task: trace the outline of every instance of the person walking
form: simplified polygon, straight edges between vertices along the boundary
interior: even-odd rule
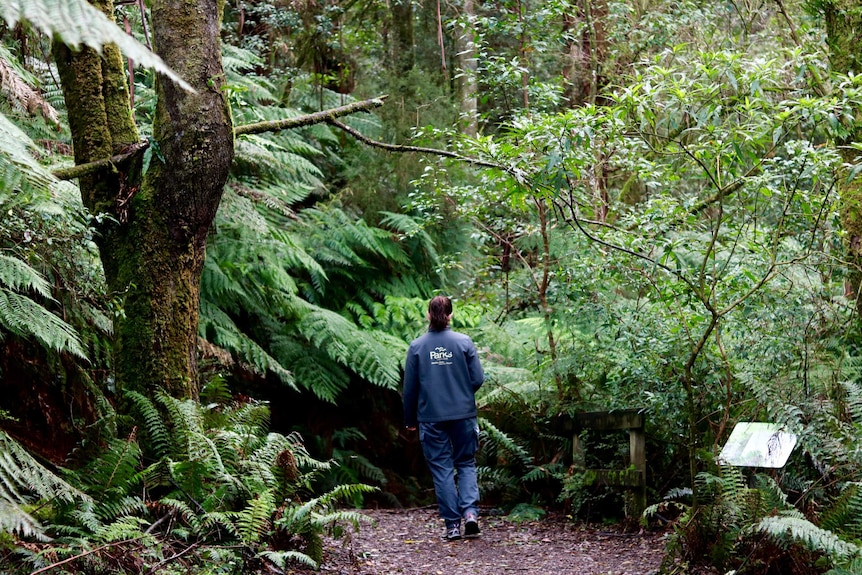
[[[405,426],[410,430],[419,429],[419,439],[433,479],[439,514],[445,525],[445,540],[460,540],[462,518],[464,523],[464,537],[479,537],[478,508],[479,494],[475,457],[479,444],[475,393],[484,381],[484,375],[474,343],[468,336],[452,330],[450,326],[453,310],[451,299],[444,296],[436,296],[429,302],[427,318],[429,322],[428,332],[411,342],[406,357],[403,386],[403,399]]]

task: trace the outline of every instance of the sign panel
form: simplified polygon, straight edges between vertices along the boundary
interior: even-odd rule
[[[742,467],[782,468],[785,464],[797,442],[797,435],[786,432],[779,424],[760,422],[738,422],[735,427],[718,457],[718,463]]]

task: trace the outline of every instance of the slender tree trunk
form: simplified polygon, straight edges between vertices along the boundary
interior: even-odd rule
[[[400,76],[407,74],[415,65],[414,40],[413,8],[411,0],[390,0],[393,36],[391,50],[395,73]]]
[[[461,123],[465,134],[474,137],[478,134],[478,97],[477,74],[477,58],[475,42],[475,31],[473,23],[474,11],[473,0],[463,0],[461,17],[457,33],[456,42],[458,66],[460,70],[459,92],[460,100]]]
[[[154,51],[196,90],[192,94],[159,77],[156,87],[158,100],[154,125],[155,148],[146,175],[137,155],[127,164],[79,179],[84,204],[94,213],[110,214],[99,226],[98,244],[110,292],[121,301],[122,313],[116,317],[114,349],[118,388],[150,393],[159,387],[176,397],[198,397],[196,344],[199,309],[199,287],[207,236],[218,206],[233,157],[233,129],[227,101],[221,89],[224,82],[218,34],[224,0],[152,0]],[[116,49],[106,48],[104,60],[88,49],[76,53],[58,44],[55,52],[67,105],[77,164],[108,157],[139,140],[128,105],[128,90],[122,61]],[[113,2],[102,0],[94,3],[110,15]]]
[[[526,0],[518,0],[517,9],[518,7],[518,18],[521,31],[519,42],[519,58],[522,68],[521,76],[522,86],[522,102],[524,110],[528,110],[530,106],[529,93],[529,62],[528,53],[530,40],[527,30],[526,15],[527,11]]]
[[[564,84],[564,95],[571,107],[597,103],[597,98],[608,81],[602,69],[608,52],[605,24],[608,9],[606,0],[579,0],[574,14],[569,13],[563,16],[564,58],[562,73]]]
[[[845,73],[852,72],[859,74],[862,70],[862,51],[858,40],[862,25],[862,0],[833,0],[823,3],[827,33],[827,43],[830,49],[830,62],[834,72]],[[855,299],[857,316],[862,317],[862,297],[860,297],[860,285],[862,285],[862,180],[857,177],[849,182],[844,178],[839,179],[841,223],[846,233],[846,246],[850,271],[847,289],[848,296]],[[862,137],[862,125],[858,121],[846,138],[838,142],[844,162],[852,164],[856,162],[857,152],[845,145],[851,142],[858,142]]]

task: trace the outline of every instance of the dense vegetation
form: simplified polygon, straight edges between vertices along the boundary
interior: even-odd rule
[[[483,435],[480,476],[484,503],[521,514],[561,506],[577,518],[673,526],[665,572],[683,572],[700,564],[738,573],[858,573],[862,568],[862,391],[859,320],[862,243],[859,49],[854,36],[862,5],[848,0],[804,2],[621,1],[441,3],[249,0],[221,4],[219,70],[202,85],[226,101],[234,134],[214,217],[195,236],[207,250],[199,263],[199,320],[193,311],[194,359],[174,344],[172,328],[137,341],[163,292],[148,266],[174,257],[160,246],[124,235],[130,224],[179,207],[151,201],[170,185],[175,161],[164,145],[170,68],[145,47],[171,29],[155,17],[170,1],[94,2],[115,24],[81,1],[0,2],[0,362],[0,565],[4,572],[244,573],[320,561],[322,533],[358,526],[366,501],[405,506],[428,502],[429,484],[415,438],[400,432],[399,377],[406,345],[424,329],[425,304],[437,292],[456,297],[455,327],[474,337],[489,377],[478,398]],[[646,416],[648,509],[633,515],[626,492],[595,486],[574,462],[566,423],[579,411],[638,409]],[[126,145],[101,172],[76,172],[86,140],[70,76],[77,58],[95,49],[132,106]],[[740,469],[717,464],[715,457],[738,421],[776,421],[798,437],[799,445],[782,470]],[[586,431],[582,436],[589,467],[629,467],[625,437]],[[329,118],[310,115],[355,103],[363,111]],[[188,160],[205,170],[211,160],[202,152]],[[167,227],[173,239],[187,230]]]

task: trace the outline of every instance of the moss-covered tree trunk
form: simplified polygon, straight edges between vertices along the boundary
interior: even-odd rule
[[[219,31],[223,0],[152,0],[154,51],[196,90],[187,92],[162,77],[157,83],[157,105],[154,126],[155,145],[148,171],[144,175],[139,155],[124,165],[79,179],[84,204],[95,213],[110,214],[99,223],[99,247],[109,289],[123,306],[115,322],[115,358],[118,387],[147,393],[159,387],[176,397],[197,397],[196,341],[199,312],[199,287],[207,237],[218,206],[233,157],[233,129],[227,101],[221,89],[224,79],[219,42]],[[121,57],[114,49],[106,49],[104,58],[89,50],[73,52],[60,44],[54,49],[68,109],[77,164],[106,158],[139,140],[128,102],[127,83]],[[93,2],[109,15],[113,12],[111,0],[97,0]]]
[[[827,42],[830,49],[830,61],[833,71],[840,73],[862,73],[862,47],[859,43],[859,38],[862,33],[862,0],[827,0],[823,5],[827,34]],[[846,244],[850,269],[848,292],[855,298],[857,314],[862,313],[862,298],[860,298],[860,284],[862,284],[862,181],[858,177],[849,182],[842,178],[840,182],[841,212],[841,220],[846,236]],[[862,116],[857,112],[857,122],[848,135],[839,145],[862,140]],[[857,154],[855,150],[842,145],[841,152],[845,161],[855,163]]]

